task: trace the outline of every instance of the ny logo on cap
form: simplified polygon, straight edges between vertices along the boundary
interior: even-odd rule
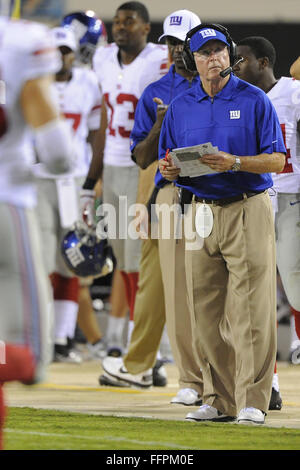
[[[66,38],[66,36],[67,36],[65,32],[61,31],[57,31],[59,32],[56,32],[56,37],[59,38]]]
[[[205,30],[201,30],[200,33],[201,34],[203,38],[214,36],[216,36],[216,33],[214,29],[203,29]]]
[[[177,25],[177,26],[181,25],[182,21],[182,16],[171,16],[170,19],[170,25]]]

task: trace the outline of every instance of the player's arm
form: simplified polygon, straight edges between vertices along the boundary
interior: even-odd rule
[[[101,109],[101,120],[99,129],[93,133],[92,139],[90,141],[92,148],[93,153],[92,158],[86,180],[83,186],[84,189],[93,189],[98,180],[102,177],[103,167],[103,161],[105,141],[105,137],[107,125],[107,114],[105,102],[103,97]]]
[[[159,142],[159,138],[162,124],[167,108],[159,98],[154,98],[154,101],[158,104],[157,109],[157,117],[155,122],[151,130],[145,139],[137,144],[133,151],[133,156],[136,162],[140,168],[145,169],[152,163],[157,160],[158,146]]]
[[[300,55],[292,65],[291,64],[290,71],[290,75],[294,78],[298,80],[300,80]]]
[[[34,129],[37,152],[40,160],[46,165],[48,170],[53,173],[63,173],[71,170],[73,158],[73,149],[71,135],[68,127],[63,119],[59,115],[58,110],[51,98],[51,91],[50,86],[52,82],[52,76],[47,75],[35,79],[29,80],[23,86],[20,96],[20,103],[24,118],[28,125]]]
[[[94,131],[90,131],[88,138],[88,142],[92,145],[92,158],[87,176],[80,192],[80,214],[81,218],[88,226],[92,226],[94,222],[94,201],[96,194],[94,188],[102,176],[103,168],[103,161],[105,141],[105,137],[107,125],[107,113],[104,99],[103,98],[101,108],[100,125],[99,129]]]
[[[24,86],[21,93],[21,105],[24,117],[28,124],[35,129],[59,117],[58,112],[51,99],[50,86],[53,80],[51,76],[47,75],[39,78],[27,81]]]

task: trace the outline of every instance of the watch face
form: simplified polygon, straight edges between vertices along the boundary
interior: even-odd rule
[[[239,171],[241,166],[241,164],[240,159],[236,158],[236,160],[232,167],[232,170],[235,171]]]

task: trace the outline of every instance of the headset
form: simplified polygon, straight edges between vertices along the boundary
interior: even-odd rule
[[[214,29],[224,34],[229,45],[230,66],[219,74],[224,77],[231,73],[233,66],[241,62],[243,59],[237,57],[237,47],[235,43],[231,37],[226,27],[218,24],[202,24],[204,23],[198,25],[189,31],[186,36],[183,46],[183,51],[182,56],[185,66],[188,70],[192,72],[197,71],[196,65],[192,51],[190,49],[190,41],[192,36],[198,31],[207,28]]]

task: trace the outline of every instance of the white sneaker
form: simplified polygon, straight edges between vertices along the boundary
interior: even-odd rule
[[[133,385],[138,387],[145,388],[151,387],[153,383],[152,374],[152,369],[147,370],[142,373],[133,375],[129,373],[124,365],[122,358],[117,358],[108,356],[102,361],[102,365],[106,375],[110,376],[120,381],[129,385]]]
[[[55,352],[54,357],[54,362],[66,363],[75,364],[80,364],[82,363],[82,359],[81,354],[74,350],[69,350],[66,354],[62,354]]]
[[[188,413],[186,417],[187,420],[190,420],[200,422],[208,421],[219,422],[225,422],[234,421],[236,418],[233,416],[224,415],[215,408],[209,405],[205,404],[201,406],[200,407],[197,411]]]
[[[170,403],[173,404],[181,404],[187,406],[198,406],[202,404],[202,401],[197,392],[197,391],[191,388],[182,388],[184,389],[180,389],[175,397],[173,397]]]
[[[291,363],[297,365],[299,365],[300,363],[300,345],[293,350],[291,352]]]
[[[237,418],[237,422],[240,424],[247,424],[251,425],[260,424],[264,424],[265,420],[265,415],[262,411],[258,409],[253,407],[248,407],[250,408],[243,408],[239,413]]]
[[[105,373],[100,375],[98,380],[100,385],[103,386],[103,385],[113,387],[121,387],[121,388],[130,386],[128,384],[128,383],[123,382],[112,377],[111,375]]]
[[[107,354],[106,348],[106,344],[101,340],[100,340],[95,344],[87,343],[88,355],[90,360],[96,360],[100,359],[101,360],[105,358]]]

